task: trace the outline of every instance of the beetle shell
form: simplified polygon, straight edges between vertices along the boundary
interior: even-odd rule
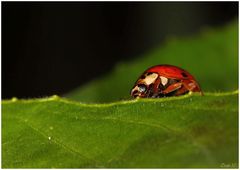
[[[198,92],[202,94],[203,96],[203,94],[199,85],[193,76],[188,72],[187,71],[176,66],[168,65],[158,65],[152,67],[148,69],[139,77],[131,91],[131,96],[135,97],[146,98],[155,98],[171,96],[176,96],[183,95],[190,92]]]

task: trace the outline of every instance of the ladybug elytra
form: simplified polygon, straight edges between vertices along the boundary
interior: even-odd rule
[[[176,96],[183,95],[190,92],[198,92],[202,94],[203,94],[197,82],[193,76],[185,70],[182,69],[176,66],[168,65],[158,65],[152,67],[148,69],[139,77],[131,91],[131,96],[135,97],[146,98],[155,98],[172,96]]]

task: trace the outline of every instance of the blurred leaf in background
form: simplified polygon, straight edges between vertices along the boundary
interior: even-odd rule
[[[69,98],[85,102],[109,102],[123,99],[127,99],[131,96],[129,94],[133,85],[142,72],[152,66],[160,64],[169,64],[178,66],[188,71],[195,76],[195,77],[200,84],[204,92],[211,92],[230,91],[238,89],[238,22],[236,21],[222,28],[209,28],[204,30],[198,35],[188,37],[170,38],[162,45],[148,54],[143,55],[142,57],[128,62],[119,63],[112,72],[103,77],[88,83],[84,86],[82,86],[66,95]]]

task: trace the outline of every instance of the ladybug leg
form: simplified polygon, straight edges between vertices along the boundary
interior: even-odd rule
[[[178,90],[177,91],[175,94],[177,96],[185,94],[189,92],[190,91],[186,88],[184,87],[186,86],[183,86]]]
[[[198,89],[196,89],[197,87],[193,81],[189,80],[185,80],[182,82],[184,87],[188,89],[190,91],[194,91]]]
[[[195,81],[191,80],[185,80],[181,83],[183,83],[183,85],[187,91],[188,90],[190,92],[200,92],[201,95],[203,95],[202,91],[201,91],[199,86]]]
[[[181,83],[183,82],[177,82],[179,83],[175,83],[170,85],[164,90],[159,93],[165,94],[164,95],[172,92],[177,90],[181,88],[183,84]]]
[[[161,82],[161,81],[160,77],[158,77],[155,82],[153,87],[153,91],[154,95],[156,92],[157,94],[159,89],[158,88]]]
[[[161,82],[161,79],[158,77],[152,85],[151,83],[152,86],[149,92],[148,97],[153,97],[154,99],[157,95],[158,96],[159,89],[158,88]]]

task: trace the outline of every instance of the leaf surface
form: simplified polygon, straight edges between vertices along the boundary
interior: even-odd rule
[[[111,168],[194,168],[219,168],[222,163],[229,164],[233,163],[237,168],[238,158],[238,92],[231,93],[211,93],[204,96],[192,95],[159,99],[141,99],[104,104],[85,104],[72,101],[54,96],[50,98],[27,100],[11,100],[3,101],[2,106],[2,164],[3,168],[80,168],[89,167],[94,168],[98,167]]]

